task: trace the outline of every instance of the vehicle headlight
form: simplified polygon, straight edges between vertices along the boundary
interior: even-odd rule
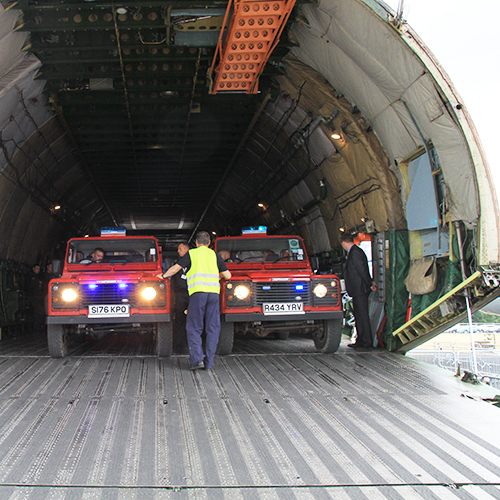
[[[243,285],[238,285],[235,289],[234,291],[234,295],[240,300],[245,300],[249,295],[250,291],[248,287]]]
[[[77,296],[77,294],[75,290],[71,288],[68,288],[63,290],[61,295],[62,299],[66,302],[72,302],[76,300]]]
[[[154,300],[157,294],[156,289],[153,287],[147,287],[143,289],[142,294],[143,298],[147,300]]]
[[[324,284],[320,283],[318,284],[317,284],[313,290],[313,294],[314,293],[316,297],[321,298],[325,297],[327,294],[328,290],[326,286]]]

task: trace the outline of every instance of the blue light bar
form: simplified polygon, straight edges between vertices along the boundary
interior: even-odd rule
[[[126,236],[126,228],[122,226],[118,227],[102,227],[101,230],[101,237],[112,236]]]
[[[127,288],[127,284],[125,283],[119,283],[119,285],[118,285],[120,289],[124,289]]]
[[[253,227],[247,227],[242,229],[242,234],[267,234],[267,226],[259,226],[255,227],[251,226]]]
[[[92,290],[96,289],[98,285],[94,283],[92,283],[88,285],[88,288]]]
[[[304,289],[304,285],[302,284],[296,284],[295,286],[295,290],[298,291],[303,291]]]

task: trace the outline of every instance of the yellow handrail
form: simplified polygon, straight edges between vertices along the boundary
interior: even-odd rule
[[[481,277],[481,271],[477,271],[464,281],[459,284],[449,292],[432,304],[427,308],[409,321],[400,327],[391,334],[396,337],[414,323],[420,321],[418,320],[428,315],[428,313],[432,311],[447,300],[458,292],[462,290]]]

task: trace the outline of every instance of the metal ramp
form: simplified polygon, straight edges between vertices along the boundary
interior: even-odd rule
[[[401,353],[405,353],[440,334],[451,326],[466,319],[468,314],[467,309],[455,307],[457,299],[469,297],[471,312],[479,310],[500,295],[500,290],[496,271],[485,267],[482,271],[477,271],[430,306],[409,321],[393,332],[393,337],[399,338],[403,345],[390,350]]]
[[[46,338],[29,336],[0,340],[0,500],[445,500],[500,499],[500,432],[497,408],[484,400],[495,392],[491,387],[467,384],[449,372],[384,350],[356,351],[349,349],[345,338],[337,354],[317,354],[311,338],[292,334],[290,340],[238,339],[234,355],[217,358],[214,370],[190,372],[188,356],[156,357],[152,338],[112,336],[107,342],[71,342],[69,356],[61,360],[48,357]]]

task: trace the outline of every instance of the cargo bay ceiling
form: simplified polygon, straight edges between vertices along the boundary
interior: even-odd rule
[[[212,63],[227,4],[222,2],[141,2],[116,5],[103,2],[44,2],[26,2],[19,28],[29,32],[29,50],[43,63],[36,77],[46,81],[45,92],[88,172],[106,203],[106,214],[102,214],[100,223],[125,226],[130,230],[170,234],[176,240],[188,237],[239,145],[262,100],[261,94],[241,94],[211,95],[207,73]],[[261,80],[264,87],[270,75],[275,74],[285,50],[277,50]]]
[[[200,228],[220,234],[237,234],[243,225],[266,223],[273,232],[299,232],[314,254],[338,245],[339,227],[356,227],[363,217],[374,221],[377,230],[407,229],[408,160],[425,151],[438,157],[435,174],[446,187],[448,217],[472,227],[495,228],[498,234],[498,211],[488,167],[470,117],[444,71],[409,26],[380,0],[323,0],[315,4],[298,0],[252,92],[214,92],[214,57],[228,3],[220,1],[138,1],[134,2],[24,0],[2,4],[0,15],[0,121],[2,136],[0,193],[1,257],[29,261],[49,251],[54,242],[72,236],[97,233],[101,226],[122,225],[130,232],[156,235],[164,247],[173,248]],[[279,9],[285,2],[264,0],[247,4],[257,13],[251,21],[267,27],[275,18],[258,14]],[[498,257],[498,240],[492,239],[481,246],[484,262]],[[237,9],[232,3],[229,16]]]

